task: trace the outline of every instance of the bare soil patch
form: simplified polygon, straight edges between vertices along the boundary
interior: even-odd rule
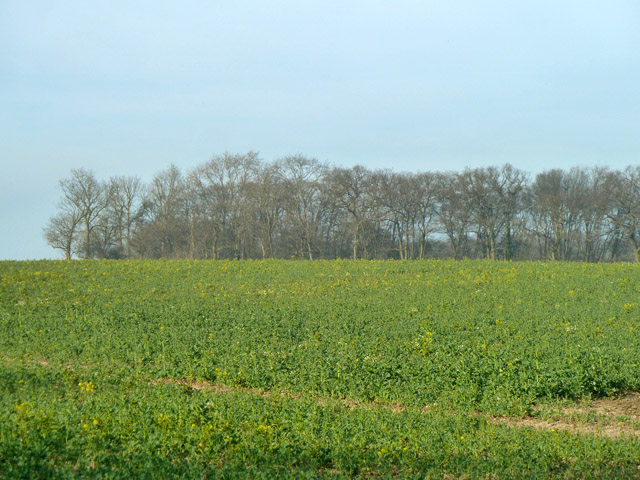
[[[600,399],[591,402],[589,409],[601,415],[620,417],[626,417],[632,421],[640,422],[640,392],[629,392],[614,398]],[[585,407],[573,409],[577,413],[584,413]]]
[[[528,427],[539,428],[551,431],[568,431],[573,433],[592,434],[610,438],[614,438],[626,435],[640,436],[640,392],[628,392],[615,397],[595,400],[578,405],[568,406],[551,413],[547,418],[537,417],[514,418],[510,417],[497,417],[492,420],[497,423],[501,423],[513,427]]]
[[[494,422],[517,428],[530,427],[542,429],[550,431],[567,431],[577,434],[593,434],[599,436],[610,438],[616,438],[625,435],[631,435],[640,436],[640,429],[625,423],[609,423],[605,424],[585,422],[572,422],[569,420],[552,420],[540,419],[533,417],[520,418],[502,417],[495,417]]]
[[[399,413],[407,409],[403,404],[397,403],[364,402],[349,398],[344,398],[338,399],[329,397],[317,396],[308,396],[301,393],[296,393],[284,391],[272,391],[256,388],[236,387],[232,387],[199,380],[197,381],[192,381],[177,379],[165,378],[152,382],[159,384],[170,384],[183,385],[198,390],[203,390],[214,391],[218,393],[226,393],[241,392],[252,395],[265,397],[278,396],[292,399],[311,398],[323,406],[332,403],[339,403],[351,410],[362,408],[373,408],[378,407],[387,408],[395,413]]]

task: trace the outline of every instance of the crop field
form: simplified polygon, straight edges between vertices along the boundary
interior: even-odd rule
[[[0,262],[0,478],[395,478],[468,479],[557,478],[640,478],[640,358],[640,266],[627,264],[529,263],[466,261],[273,261],[74,261]]]

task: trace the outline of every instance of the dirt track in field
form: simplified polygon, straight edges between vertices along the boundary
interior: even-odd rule
[[[576,434],[591,434],[604,437],[615,438],[623,436],[640,436],[640,392],[630,392],[613,398],[600,399],[547,412],[544,416],[516,417],[490,417],[490,422],[516,428],[530,427],[552,431],[566,431]],[[220,394],[238,392],[264,397],[277,396],[294,399],[302,398],[303,394],[280,391],[271,391],[255,388],[232,387],[203,381],[193,381],[169,379],[162,379],[154,383],[182,385],[196,390],[213,391]],[[386,408],[398,414],[407,408],[399,403],[364,402],[346,398],[339,399],[317,396],[309,397],[304,398],[314,398],[320,405],[334,402],[342,404],[352,410],[358,408]],[[429,411],[426,406],[421,411]]]
[[[534,408],[534,415],[527,417],[487,417],[490,422],[514,428],[535,428],[550,431],[565,431],[575,434],[591,434],[602,437],[613,438],[624,436],[633,436],[640,437],[640,392],[627,392],[612,398],[599,399],[554,409],[547,406]],[[200,391],[210,391],[220,394],[241,393],[265,397],[279,396],[284,398],[297,399],[303,398],[312,399],[323,405],[334,403],[340,404],[352,410],[360,408],[384,408],[396,413],[402,413],[407,407],[401,403],[395,403],[372,401],[360,401],[348,398],[341,399],[321,396],[311,396],[283,391],[272,391],[263,389],[221,385],[202,380],[190,381],[182,379],[163,378],[150,382],[154,384],[173,384]],[[48,369],[51,362],[44,358],[30,359],[29,363]],[[16,359],[0,355],[0,365],[8,366],[16,363]],[[424,413],[430,411],[429,407],[425,406],[421,409]],[[477,416],[485,416],[478,411]]]
[[[613,398],[599,399],[577,405],[569,406],[549,412],[544,417],[528,417],[522,418],[500,417],[494,419],[494,421],[513,427],[531,427],[544,429],[552,431],[568,431],[574,433],[591,434],[612,438],[628,435],[640,436],[640,392],[629,392]]]

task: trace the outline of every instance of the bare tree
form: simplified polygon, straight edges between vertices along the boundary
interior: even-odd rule
[[[569,260],[572,244],[572,239],[578,227],[577,214],[572,201],[571,182],[567,177],[567,173],[559,169],[555,169],[538,174],[532,188],[533,199],[534,233],[540,240],[541,249],[544,257],[551,260]]]
[[[556,169],[540,173],[530,185],[528,175],[510,165],[472,169],[457,173],[398,173],[388,170],[371,172],[364,167],[338,168],[301,155],[289,156],[265,165],[254,151],[243,154],[224,153],[191,171],[186,179],[175,165],[156,175],[148,186],[137,178],[113,177],[106,183],[97,180],[91,172],[81,169],[71,171],[71,175],[59,182],[63,194],[56,213],[42,231],[47,242],[69,259],[75,255],[85,258],[161,257],[218,258],[388,258],[413,259],[428,255],[474,256],[488,259],[539,258],[559,260],[611,261],[632,256],[640,262],[640,167],[634,166],[621,171],[593,168]]]
[[[287,156],[277,162],[277,168],[286,189],[285,210],[288,219],[293,229],[297,255],[301,257],[308,257],[311,261],[314,257],[314,251],[319,234],[319,230],[326,208],[326,199],[322,187],[327,171],[327,167],[316,159],[308,158],[301,155]]]
[[[208,162],[194,171],[190,178],[195,193],[202,207],[201,211],[206,217],[211,229],[213,258],[228,257],[247,258],[251,243],[253,218],[248,200],[249,190],[253,184],[262,165],[256,152],[249,152],[245,154],[234,154],[226,153],[219,156],[215,156]]]
[[[361,233],[369,211],[372,207],[371,184],[371,174],[368,170],[361,166],[357,165],[350,169],[338,168],[333,168],[328,174],[326,180],[328,188],[328,193],[332,201],[349,215],[350,219],[352,240],[352,257],[355,261],[358,257],[358,252],[361,242]]]
[[[385,186],[385,205],[391,216],[393,224],[393,236],[397,236],[397,241],[400,259],[408,259],[413,257],[413,249],[415,234],[415,229],[418,215],[421,192],[417,189],[414,176],[410,174],[393,173],[388,176],[388,180]]]
[[[500,176],[500,180],[494,187],[499,199],[501,205],[504,222],[504,256],[505,260],[513,260],[515,251],[514,242],[514,236],[517,237],[524,229],[524,221],[520,215],[526,209],[526,190],[528,178],[527,174],[509,164],[505,164],[501,169]]]
[[[500,173],[498,169],[494,167],[473,169],[467,172],[469,180],[467,194],[473,206],[471,210],[476,237],[481,246],[483,258],[496,260],[496,243],[504,225],[504,217],[499,195]]]
[[[92,172],[82,169],[75,169],[71,171],[71,176],[60,181],[60,186],[63,192],[63,198],[62,202],[64,210],[72,210],[76,212],[80,219],[80,223],[83,227],[82,254],[86,259],[92,257],[93,253],[91,244],[92,232],[96,225],[96,221],[108,204],[109,198],[109,193],[105,185],[97,180]]]
[[[374,205],[378,212],[377,216],[387,225],[388,235],[392,244],[394,244],[400,259],[422,258],[426,255],[427,239],[433,229],[433,225],[436,214],[436,208],[438,189],[437,177],[430,173],[413,174],[409,173],[397,173],[390,171],[377,171],[372,176],[374,196]]]
[[[52,248],[62,250],[65,255],[65,259],[69,260],[72,258],[73,246],[76,239],[77,229],[81,219],[80,215],[75,209],[71,208],[56,215],[51,217],[47,225],[44,229],[44,235],[47,242]]]
[[[614,176],[610,177],[609,183],[609,187],[613,200],[614,208],[614,212],[611,219],[631,248],[633,252],[635,262],[640,262],[640,166],[629,166],[623,171],[618,173]]]
[[[610,172],[606,169],[598,167],[582,171],[578,169],[582,178],[580,189],[582,190],[577,199],[580,205],[580,213],[582,240],[582,252],[581,259],[588,262],[596,262],[604,259],[608,254],[611,259],[613,252],[612,245],[617,241],[615,228],[610,221],[611,213],[614,208],[613,199],[610,194],[609,184]]]
[[[132,248],[131,243],[134,225],[142,219],[149,204],[144,202],[144,196],[145,192],[144,185],[138,177],[128,177],[118,176],[111,178],[109,182],[110,196],[110,200],[107,209],[111,221],[114,225],[115,242],[120,254],[126,257],[132,257]]]
[[[513,241],[514,225],[522,203],[522,195],[526,185],[526,175],[508,164],[499,169],[495,167],[480,168],[468,171],[470,182],[468,193],[471,197],[473,220],[476,236],[482,250],[482,256],[487,259],[494,260],[498,257],[498,247],[504,244],[504,259],[513,259]]]
[[[473,228],[473,205],[470,193],[472,179],[470,173],[467,171],[462,173],[452,173],[441,175],[439,179],[439,193],[438,198],[439,202],[438,217],[440,224],[449,240],[455,259],[462,259],[468,252],[468,240]]]
[[[273,165],[269,165],[260,169],[256,176],[256,180],[251,184],[247,190],[255,224],[256,235],[260,246],[260,251],[263,258],[273,258],[275,254],[274,238],[280,223],[284,208],[285,194],[284,186],[280,176],[278,174],[277,168]]]
[[[438,188],[436,175],[426,172],[414,175],[412,183],[417,196],[417,200],[416,205],[417,209],[416,214],[416,223],[420,237],[419,238],[419,249],[418,258],[424,258],[427,248],[427,240],[432,231],[437,209],[437,200]]]
[[[146,201],[150,203],[149,220],[136,238],[136,248],[143,256],[175,258],[185,256],[187,249],[187,235],[185,205],[185,183],[180,171],[175,165],[171,165],[168,169],[157,174],[153,179],[148,189]]]
[[[374,195],[378,221],[385,231],[390,243],[388,247],[387,255],[392,252],[397,250],[399,258],[404,258],[405,251],[404,244],[404,236],[402,230],[403,221],[398,206],[398,199],[406,189],[405,185],[401,185],[404,179],[403,175],[399,174],[387,169],[388,170],[377,170],[372,175],[372,190]]]

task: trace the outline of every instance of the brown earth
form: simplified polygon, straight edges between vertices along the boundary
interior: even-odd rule
[[[599,399],[576,405],[567,406],[555,411],[544,412],[542,416],[537,416],[520,418],[502,417],[496,417],[492,421],[514,427],[531,427],[555,431],[568,431],[574,433],[592,434],[612,438],[628,435],[640,436],[640,392],[628,392],[612,398]],[[537,410],[542,414],[542,408]]]
[[[640,422],[640,392],[629,392],[614,398],[600,399],[592,402],[589,408],[593,411],[601,415],[611,416],[626,417],[632,421],[636,422]],[[584,413],[585,407],[573,409],[577,413]]]

